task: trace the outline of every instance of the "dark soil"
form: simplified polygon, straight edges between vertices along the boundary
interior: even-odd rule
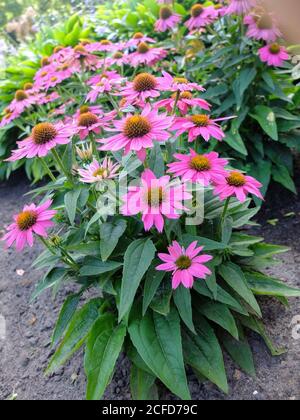
[[[6,340],[0,338],[0,399],[37,400],[83,400],[85,393],[85,377],[82,365],[82,354],[78,354],[64,367],[50,377],[45,377],[43,373],[53,352],[50,347],[50,339],[53,328],[66,292],[61,293],[54,302],[49,291],[45,293],[35,302],[30,304],[30,297],[36,283],[42,274],[31,269],[31,263],[40,251],[39,245],[19,255],[13,250],[5,251],[1,242],[0,265],[0,314],[6,319]],[[257,370],[257,378],[249,378],[228,360],[227,364],[231,390],[229,395],[225,396],[210,384],[199,384],[194,376],[189,376],[189,382],[193,400],[213,400],[217,399],[238,400],[278,400],[300,400],[300,380],[299,373],[300,351],[300,340],[293,338],[294,323],[299,320],[300,310],[299,300],[293,299],[288,310],[272,299],[263,304],[266,323],[270,334],[277,345],[288,349],[288,354],[278,358],[272,358],[260,338],[252,336],[251,341],[254,351]],[[300,202],[298,198],[276,186],[270,191],[266,206],[258,218],[263,227],[255,229],[255,233],[264,235],[267,241],[290,246],[292,250],[282,258],[282,264],[272,269],[273,274],[287,281],[290,285],[300,287],[299,273],[300,269]],[[0,237],[4,228],[11,220],[12,214],[16,213],[28,199],[22,197],[30,188],[27,182],[18,178],[0,186]],[[105,395],[105,399],[121,400],[130,399],[129,380],[129,364],[125,358],[119,361],[113,381]],[[170,399],[174,398],[162,388],[162,398]],[[279,219],[275,226],[267,222],[274,219]]]

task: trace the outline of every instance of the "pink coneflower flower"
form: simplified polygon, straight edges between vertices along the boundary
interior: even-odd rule
[[[31,133],[30,137],[22,141],[18,142],[18,149],[13,151],[11,157],[6,160],[11,162],[19,160],[25,157],[27,158],[40,157],[45,157],[51,149],[55,148],[57,145],[70,143],[69,142],[74,133],[74,128],[68,125],[66,126],[61,122],[56,123],[54,124],[45,122],[39,124],[34,127]]]
[[[102,80],[95,85],[91,87],[91,91],[88,94],[86,100],[89,102],[93,103],[97,101],[99,95],[111,92],[114,88],[114,83],[106,78],[102,78]]]
[[[208,102],[203,99],[199,98],[194,98],[190,91],[184,91],[186,92],[181,92],[178,101],[177,100],[177,93],[174,93],[171,98],[166,99],[159,101],[155,104],[155,108],[165,108],[168,112],[172,112],[177,102],[177,106],[180,111],[182,115],[186,115],[190,109],[194,107],[198,107],[210,112],[211,106]]]
[[[136,47],[141,43],[156,43],[156,40],[147,36],[140,32],[134,34],[133,38],[127,42],[127,47],[129,48]]]
[[[100,182],[106,179],[113,179],[117,177],[120,166],[119,164],[114,164],[111,159],[105,158],[101,165],[95,158],[92,163],[85,169],[79,169],[78,171],[80,179],[83,183],[87,183],[91,184],[95,183]]]
[[[186,132],[188,132],[188,141],[192,142],[200,136],[204,138],[205,141],[209,141],[211,137],[212,137],[220,141],[225,137],[225,135],[221,127],[216,122],[221,121],[228,120],[234,117],[230,117],[215,119],[211,119],[209,115],[203,114],[196,114],[191,116],[181,117],[177,117],[173,125],[170,129],[176,131],[176,135],[177,137]]]
[[[151,110],[151,106],[147,104],[140,115],[135,115],[129,114],[121,120],[114,121],[115,129],[111,130],[119,132],[116,136],[100,140],[98,141],[105,144],[99,150],[110,151],[116,151],[125,149],[125,154],[127,154],[131,151],[135,151],[140,159],[144,161],[146,157],[146,149],[154,147],[153,141],[167,141],[170,137],[168,130],[172,123],[173,119],[165,114],[158,114],[156,110]]]
[[[196,4],[192,7],[191,12],[192,17],[185,23],[185,24],[190,31],[204,27],[210,24],[215,21],[218,17],[218,13],[216,9],[212,6],[204,7],[204,6],[200,4]]]
[[[133,82],[127,83],[127,85],[121,90],[120,94],[126,99],[126,103],[130,103],[128,104],[143,106],[149,98],[156,98],[160,96],[160,92],[161,90],[160,85],[158,79],[154,76],[148,73],[141,73],[134,78]]]
[[[74,58],[80,61],[81,65],[86,69],[89,70],[96,70],[98,66],[99,58],[95,55],[91,54],[86,48],[86,47],[80,44],[74,48]]]
[[[82,141],[91,133],[99,134],[101,132],[101,128],[108,127],[109,124],[116,115],[116,111],[112,111],[112,112],[106,115],[97,116],[97,115],[91,112],[81,113],[77,118],[77,133]]]
[[[194,183],[199,183],[207,187],[210,183],[219,179],[223,179],[227,172],[224,168],[228,164],[228,160],[219,158],[219,154],[215,152],[207,153],[209,154],[200,155],[190,148],[190,155],[180,154],[175,154],[174,157],[180,161],[168,164],[169,170],[167,171],[181,178],[183,182],[190,181]]]
[[[186,210],[182,203],[184,200],[188,200],[192,198],[192,195],[186,192],[186,188],[185,184],[170,184],[170,177],[167,176],[157,179],[151,170],[146,169],[142,175],[141,179],[142,187],[129,187],[129,193],[123,198],[125,203],[121,210],[123,215],[130,216],[140,214],[141,212],[145,230],[149,231],[154,225],[159,232],[162,232],[164,227],[164,216],[168,219],[179,219],[182,211]]]
[[[226,15],[227,14],[240,15],[244,15],[246,14],[256,6],[256,0],[230,0],[230,3],[227,9]]]
[[[122,67],[123,65],[128,64],[128,54],[125,54],[120,51],[117,51],[113,56],[106,59],[106,63],[108,67],[110,67],[114,65],[117,65],[118,67]]]
[[[282,37],[282,33],[278,28],[276,24],[275,20],[270,14],[266,14],[259,16],[249,15],[244,18],[244,23],[249,26],[246,35],[251,38],[258,40],[263,40],[269,43],[274,42],[279,38]]]
[[[162,89],[166,91],[178,92],[199,91],[205,91],[205,89],[201,86],[196,83],[190,82],[185,78],[183,77],[175,77],[171,76],[168,72],[162,71],[163,77],[159,78],[158,79]]]
[[[11,113],[17,113],[21,114],[24,110],[28,108],[34,104],[36,99],[34,95],[30,95],[24,90],[17,90],[15,94],[15,98],[14,99],[8,107]]]
[[[41,105],[42,105],[54,102],[62,97],[56,92],[54,92],[48,95],[45,93],[40,93],[36,95],[36,104]]]
[[[87,82],[87,83],[89,86],[93,86],[100,82],[104,79],[106,79],[113,83],[117,85],[119,85],[124,79],[118,72],[114,71],[104,71],[106,72],[100,74],[96,74],[96,75],[91,77]]]
[[[22,251],[27,243],[31,248],[34,243],[33,233],[46,239],[47,235],[46,230],[54,225],[54,224],[51,220],[57,212],[49,209],[52,204],[52,200],[49,200],[39,206],[33,204],[24,207],[23,212],[14,216],[14,223],[7,227],[8,233],[2,238],[6,243],[7,248],[10,248],[15,241],[17,251]]]
[[[118,47],[110,41],[105,39],[99,42],[89,44],[85,46],[86,50],[91,53],[98,52],[111,52],[116,51]]]
[[[233,171],[228,173],[225,178],[216,180],[215,184],[214,195],[218,195],[222,201],[232,196],[236,196],[239,201],[243,203],[245,202],[249,193],[254,195],[259,198],[263,200],[263,196],[259,190],[262,186],[262,184],[252,177],[245,175],[238,171]]]
[[[7,108],[4,114],[2,118],[1,116],[0,127],[1,128],[2,128],[8,125],[16,119],[21,115],[20,113],[15,111],[13,112],[11,112],[9,108]]]
[[[72,47],[68,47],[56,46],[51,57],[49,57],[48,61],[50,61],[50,63],[58,64],[63,63],[72,59],[73,57],[74,52]]]
[[[289,60],[290,57],[285,47],[281,46],[277,43],[273,43],[262,48],[258,50],[261,61],[266,63],[270,66],[273,66],[278,67],[283,65],[284,61]]]
[[[103,111],[102,107],[100,105],[96,105],[92,106],[86,104],[84,105],[83,105],[77,110],[75,114],[75,118],[79,118],[80,116],[81,115],[87,113],[92,113],[98,116],[105,114],[103,112]]]
[[[128,56],[128,59],[130,63],[133,67],[137,67],[140,65],[146,65],[151,66],[155,64],[159,61],[163,59],[167,56],[167,51],[161,48],[155,48],[150,46],[146,43],[143,42],[138,45],[137,50],[137,51],[133,53]]]
[[[210,269],[203,264],[207,263],[213,259],[213,257],[209,255],[199,255],[203,250],[204,247],[197,247],[197,241],[194,242],[186,249],[180,245],[177,241],[174,241],[172,245],[168,247],[169,254],[162,253],[158,254],[159,258],[165,263],[158,266],[155,270],[162,271],[173,272],[172,281],[172,287],[174,290],[178,288],[181,283],[186,288],[192,288],[195,280],[194,278],[200,279],[204,279],[211,274]]]
[[[160,9],[160,18],[155,24],[155,30],[158,32],[166,32],[166,31],[174,28],[181,20],[181,16],[175,13],[173,13],[172,9],[169,7],[165,6]]]

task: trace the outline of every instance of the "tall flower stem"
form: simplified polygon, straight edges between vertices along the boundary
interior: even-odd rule
[[[176,97],[172,113],[171,115],[174,116],[176,113],[178,102],[180,98],[180,91],[178,90],[176,94]]]
[[[71,177],[69,172],[66,169],[63,163],[56,150],[57,149],[52,149],[52,153],[55,161],[57,164],[57,165],[61,170],[68,180],[69,181],[73,184],[73,182],[72,177]]]
[[[222,236],[224,225],[226,218],[230,202],[231,197],[228,197],[226,200],[223,210],[221,218],[219,232],[220,232],[220,236],[222,239]]]
[[[92,147],[93,153],[98,160],[99,160],[99,155],[96,142],[95,139],[95,137],[93,133],[92,134],[91,132],[89,136]]]
[[[48,166],[47,162],[42,158],[40,158],[40,161],[42,165],[45,170],[45,171],[53,182],[56,182],[57,180]]]

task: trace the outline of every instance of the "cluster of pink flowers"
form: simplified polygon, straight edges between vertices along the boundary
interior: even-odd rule
[[[43,158],[61,145],[78,142],[82,147],[78,153],[81,157],[82,167],[77,170],[77,181],[88,184],[95,184],[118,178],[121,166],[104,152],[114,153],[120,151],[125,155],[135,153],[146,166],[137,185],[129,187],[128,192],[123,198],[121,213],[125,216],[135,216],[140,215],[146,231],[155,229],[160,233],[164,231],[166,220],[178,219],[188,210],[186,203],[194,198],[188,190],[188,183],[200,184],[204,187],[212,186],[214,194],[222,201],[235,196],[242,204],[250,194],[263,199],[260,191],[261,183],[237,170],[228,169],[228,161],[219,157],[217,152],[201,154],[196,151],[199,144],[215,139],[221,142],[225,136],[221,123],[235,117],[212,118],[212,105],[202,98],[203,86],[190,81],[184,76],[174,76],[158,68],[159,76],[143,70],[130,80],[126,79],[122,70],[125,65],[137,68],[141,66],[152,67],[168,55],[168,51],[156,46],[153,39],[138,33],[127,42],[115,43],[105,40],[93,43],[83,42],[75,48],[57,47],[51,57],[45,57],[32,85],[16,92],[15,98],[5,112],[1,125],[8,124],[21,115],[24,110],[37,105],[43,105],[60,99],[60,85],[70,78],[89,74],[89,78],[84,79],[85,96],[80,106],[69,117],[65,115],[69,107],[73,108],[76,103],[73,98],[58,107],[49,115],[49,119],[34,126],[28,138],[17,143],[18,147],[7,161],[13,162],[25,158]],[[186,249],[175,242],[168,248],[169,254],[158,255],[164,263],[156,269],[173,272],[173,289],[181,284],[188,288],[193,286],[194,278],[205,278],[211,272],[204,264],[210,261],[212,257],[208,255],[199,255],[203,248],[193,243]],[[14,223],[10,225],[4,239],[9,247],[16,243],[17,250],[22,250],[26,244],[33,245],[33,234],[47,239],[47,229],[52,227],[56,211],[49,209],[53,202],[49,200],[40,206],[30,205],[25,207],[22,212],[14,217]],[[190,31],[200,30],[227,13],[247,14],[255,2],[243,0],[239,2],[232,0],[228,9],[198,4],[194,5],[186,25]],[[185,153],[175,153],[168,166],[168,174],[159,178],[148,168],[147,161],[148,151],[158,142],[163,145],[178,137],[196,146]],[[171,2],[163,3],[155,29],[160,32],[174,29],[182,19],[171,7]],[[261,59],[272,65],[280,65],[282,60],[287,59],[285,50],[274,43],[272,37],[272,43],[260,50]],[[102,98],[115,109],[107,112],[97,102]],[[244,19],[250,26],[250,17]],[[54,118],[63,115],[59,120]]]

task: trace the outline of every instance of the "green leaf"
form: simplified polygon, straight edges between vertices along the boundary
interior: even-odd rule
[[[195,329],[193,321],[192,307],[191,296],[190,290],[183,287],[184,286],[180,286],[175,290],[174,295],[174,301],[179,313],[181,318],[187,327],[195,334]]]
[[[147,273],[145,282],[144,286],[143,305],[143,314],[144,316],[147,311],[147,310],[155,295],[166,273],[163,271],[158,271],[157,272],[156,267],[161,263],[160,260],[154,260],[154,261],[151,265]]]
[[[165,168],[164,159],[162,154],[161,147],[159,143],[155,143],[155,147],[153,148],[152,148],[149,161],[149,166],[150,168],[158,178],[164,176],[165,172]]]
[[[39,282],[34,291],[31,298],[31,302],[37,298],[42,292],[52,287],[56,284],[64,279],[68,273],[68,269],[66,268],[62,268],[58,267],[50,270],[44,277],[41,282]]]
[[[282,282],[278,279],[259,273],[254,273],[246,272],[245,275],[247,281],[250,287],[254,294],[259,295],[279,297],[287,297],[285,298],[294,297],[300,297],[300,289],[292,288]]]
[[[156,250],[151,239],[140,239],[133,242],[128,248],[124,257],[124,266],[119,309],[119,320],[120,322],[129,310],[132,304],[138,288],[142,279],[149,268],[154,258]]]
[[[132,364],[131,369],[130,384],[132,400],[140,401],[153,400],[158,400],[157,388],[155,384],[156,379],[153,375],[149,375],[148,373],[143,370]]]
[[[243,97],[245,92],[248,88],[255,78],[257,73],[256,69],[254,67],[250,67],[241,71],[241,72],[238,77],[234,82],[232,87],[235,95],[238,110],[240,108],[243,101]]]
[[[115,318],[113,314],[104,314],[95,323],[89,334],[87,341],[85,357],[84,362],[85,370],[87,377],[87,400],[99,400],[105,392],[105,390],[111,379],[115,365],[121,351],[127,331],[126,326],[121,324],[115,327]]]
[[[261,127],[273,140],[278,141],[278,131],[277,127],[276,116],[272,109],[272,108],[267,107],[262,105],[259,105],[254,108],[255,112],[254,114],[250,114],[253,118],[257,120]]]
[[[80,300],[81,294],[73,294],[69,296],[68,296],[64,303],[60,312],[59,316],[52,338],[52,346],[56,346],[63,335],[74,315],[78,306]]]
[[[164,281],[158,289],[150,305],[151,309],[156,312],[164,316],[168,315],[170,311],[170,305],[172,296],[172,292],[171,283],[169,279],[165,281]]]
[[[224,139],[225,142],[233,149],[245,156],[249,155],[248,154],[245,144],[239,132],[234,132],[230,131],[232,132],[226,132],[226,136]]]
[[[109,261],[108,262],[104,262],[99,259],[95,257],[86,257],[80,270],[80,275],[83,276],[95,276],[113,271],[119,269],[123,264],[119,262]]]
[[[270,351],[272,356],[280,356],[286,353],[286,349],[280,349],[276,347],[268,335],[262,322],[256,318],[254,317],[248,317],[240,316],[241,323],[247,328],[255,332],[261,336],[265,342],[265,343]]]
[[[242,297],[245,302],[252,308],[259,317],[263,317],[262,316],[261,310],[253,294],[248,285],[245,277],[243,272],[240,267],[235,264],[231,263],[223,263],[219,268],[219,272],[222,277],[225,281],[238,295]]]
[[[223,304],[215,302],[208,302],[197,306],[199,312],[203,315],[209,320],[212,321],[220,326],[232,335],[235,339],[239,340],[239,335],[237,326],[235,320],[227,306]]]
[[[129,327],[129,332],[133,343],[143,360],[154,373],[164,384],[168,388],[177,396],[184,400],[190,400],[190,394],[188,389],[186,376],[183,359],[182,348],[180,325],[180,320],[176,310],[174,308],[166,318],[154,313],[152,314],[148,312],[143,318],[134,320]]]
[[[272,175],[274,180],[279,183],[281,184],[286,188],[295,194],[297,194],[297,190],[294,182],[290,175],[288,168],[282,165],[277,165],[272,167]]]
[[[126,230],[127,224],[125,220],[120,219],[113,223],[104,223],[100,225],[100,247],[101,257],[104,262],[110,257],[112,253],[115,249],[120,239]]]
[[[183,340],[184,356],[186,363],[192,367],[196,371],[219,387],[223,392],[228,393],[228,386],[222,351],[214,331],[206,320],[198,314],[197,318],[196,327],[197,335],[194,335],[188,331],[184,330],[183,333]]]
[[[247,339],[243,333],[242,328],[240,328],[240,340],[238,341],[233,338],[229,335],[225,333],[222,336],[222,343],[228,353],[237,365],[245,372],[251,376],[255,376],[256,373],[254,363],[252,351]]]
[[[214,297],[213,293],[209,290],[205,283],[201,281],[198,281],[194,283],[194,290],[201,295],[209,298],[213,301],[216,301],[224,304],[230,307],[230,309],[234,310],[236,312],[241,314],[246,315],[248,314],[238,301],[236,300],[228,293],[219,286],[218,285],[217,291],[217,295],[218,296]]]
[[[49,366],[46,371],[46,374],[50,374],[57,370],[62,365],[83,345],[94,323],[99,316],[99,311],[102,301],[101,299],[93,299],[76,312],[59,347],[50,362]]]
[[[223,244],[203,237],[188,235],[190,234],[184,234],[182,238],[183,242],[183,246],[188,247],[192,242],[196,241],[198,242],[198,246],[202,246],[204,247],[204,251],[209,251],[226,249],[226,244]]]
[[[69,192],[65,194],[65,198],[64,199],[66,210],[70,222],[73,226],[75,220],[77,207],[78,200],[81,193],[81,189],[77,189]]]

